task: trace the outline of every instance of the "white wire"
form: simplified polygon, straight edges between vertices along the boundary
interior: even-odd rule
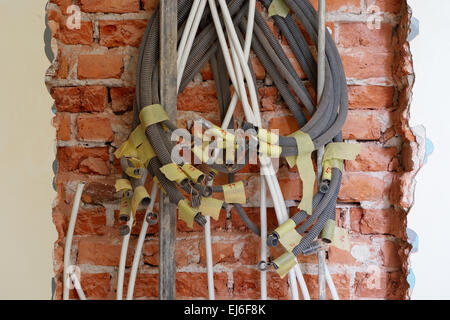
[[[332,278],[327,265],[325,262],[324,267],[325,265],[325,275],[326,281],[331,293],[333,300],[340,300],[339,297],[338,293],[335,286]]]
[[[261,184],[260,188],[261,196],[260,210],[261,240],[261,261],[267,261],[267,246],[266,242],[267,236],[267,219],[266,196],[266,185],[265,181],[263,177],[261,177]],[[261,300],[267,300],[267,274],[265,270],[261,270],[260,277],[261,296]]]
[[[158,188],[156,183],[154,183],[152,189],[150,197],[151,199],[150,203],[146,211],[143,222],[140,232],[136,249],[133,260],[129,281],[127,293],[127,300],[133,300],[134,289],[137,272],[140,260],[143,246],[149,225],[146,218],[149,213],[153,212],[156,199],[157,193]]]
[[[226,4],[223,0],[219,0],[228,31],[231,37],[230,46],[232,50],[234,49],[238,57],[241,67],[246,75],[247,81],[255,115],[256,124],[260,126],[261,122],[259,111],[259,107],[255,87],[248,66],[245,62],[245,58],[232,22]],[[279,184],[275,177],[273,167],[271,166],[261,166],[262,173],[265,175],[268,185],[274,201],[275,210],[277,214],[277,218],[280,224],[288,219],[288,215]],[[308,298],[309,296],[298,264],[295,268],[289,271],[289,280],[293,299],[298,299],[297,285],[296,276],[302,289],[304,297]],[[214,1],[209,0],[210,6],[217,32],[220,40],[220,33],[222,33],[222,29],[218,15],[214,19],[214,12],[216,9]],[[225,41],[221,42],[222,51],[224,51],[224,56],[228,55],[228,48]],[[234,71],[230,66],[230,63],[226,63],[232,80],[235,76]],[[244,109],[248,106],[243,103]]]
[[[66,237],[64,255],[64,272],[63,281],[64,279],[63,288],[63,300],[69,300],[69,277],[70,277],[69,273],[70,260],[72,241],[76,222],[80,204],[81,200],[82,193],[86,183],[80,183],[77,188],[72,209],[68,228]]]
[[[186,22],[184,31],[178,47],[177,68],[180,69],[181,62],[183,54],[185,50],[186,45],[189,35],[191,31],[192,25],[194,21],[200,2],[200,0],[194,0],[194,2],[192,5],[190,13]]]
[[[124,278],[126,262],[128,247],[132,226],[133,228],[134,220],[132,213],[128,222],[127,225],[129,227],[130,231],[128,234],[123,237],[119,264],[118,275],[117,289],[116,296],[117,300],[122,300],[123,298],[123,290]]]
[[[75,272],[73,272],[70,274],[70,278],[75,288],[80,299],[81,300],[86,300],[86,297],[84,292],[81,286],[81,284],[76,275]]]
[[[177,87],[177,92],[180,87],[185,67],[196,35],[206,4],[206,0],[201,0],[200,4],[196,13],[195,18],[193,22],[192,28],[189,32],[189,36],[180,60],[180,64],[178,64]]]
[[[207,272],[208,286],[208,290],[209,300],[215,300],[214,276],[213,263],[212,247],[211,230],[211,219],[208,215],[206,218],[205,233],[205,238],[206,258]],[[207,183],[208,186],[212,186],[212,180]]]

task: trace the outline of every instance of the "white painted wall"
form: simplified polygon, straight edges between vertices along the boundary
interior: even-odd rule
[[[411,108],[411,126],[423,124],[426,128],[428,138],[432,140],[436,151],[428,158],[428,162],[417,176],[417,183],[415,195],[415,203],[408,217],[408,227],[416,231],[419,235],[419,251],[411,256],[412,269],[416,278],[416,284],[412,295],[412,299],[450,299],[450,251],[449,247],[450,227],[450,172],[449,168],[450,160],[450,46],[449,35],[450,29],[448,24],[450,12],[450,0],[407,0],[413,11],[413,16],[420,20],[420,34],[411,44],[416,78],[413,100]]]
[[[52,115],[51,108],[53,101],[44,85],[44,75],[49,63],[44,53],[43,35],[45,27],[44,21],[46,0],[0,0],[0,38],[2,42],[0,56],[0,155],[0,204],[0,299],[51,299],[52,257],[53,243],[57,238],[56,230],[52,222],[51,205],[55,195],[52,188],[52,172],[51,165],[55,155],[54,149],[55,131],[51,124]]]

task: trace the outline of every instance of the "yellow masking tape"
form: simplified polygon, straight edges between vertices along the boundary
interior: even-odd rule
[[[226,139],[225,144],[226,150],[225,148],[226,162],[228,164],[234,164],[235,162],[236,151],[235,146],[237,145],[233,142],[235,141],[227,140]]]
[[[117,159],[121,159],[123,157],[137,157],[137,151],[135,147],[127,140],[116,150],[114,154]]]
[[[121,202],[119,216],[122,217],[129,217],[131,212],[131,198],[124,196],[121,198]]]
[[[312,214],[312,202],[314,190],[315,176],[314,168],[312,163],[311,154],[314,150],[314,145],[309,135],[300,130],[290,135],[290,136],[295,138],[297,142],[298,154],[297,156],[289,157],[286,158],[292,168],[294,161],[299,173],[303,186],[302,190],[303,192],[302,199],[298,208],[305,211],[310,215]]]
[[[273,144],[269,144],[265,142],[261,142],[259,145],[259,152],[262,153],[262,154],[272,158],[279,158],[281,154],[282,150],[282,147],[278,145]]]
[[[156,183],[159,189],[162,190],[165,195],[167,195],[167,193],[163,187],[161,185],[157,177],[155,175],[153,178],[154,183]]]
[[[190,164],[184,164],[181,168],[184,172],[192,181],[196,182],[200,182],[199,180],[203,175],[204,177],[204,173],[192,165]]]
[[[235,135],[226,130],[223,129],[217,126],[213,126],[212,128],[206,130],[205,133],[204,138],[206,135],[206,139],[211,136],[217,136],[221,137],[225,140],[233,141],[234,142],[236,138]]]
[[[279,240],[283,247],[288,251],[292,251],[300,242],[302,238],[302,236],[294,229],[293,229],[288,232],[282,237]]]
[[[192,150],[192,151],[197,158],[204,163],[206,163],[208,158],[207,155],[205,155],[204,151],[201,145],[195,144]]]
[[[187,225],[188,227],[192,229],[195,217],[196,216],[198,212],[193,209],[188,203],[186,200],[182,200],[178,203],[179,215],[179,219],[183,220]]]
[[[275,144],[276,146],[279,142],[279,135],[276,134],[268,131],[268,130],[260,128],[258,130],[258,138],[261,140],[270,144]]]
[[[165,121],[169,119],[165,111],[161,105],[159,104],[155,104],[146,107],[142,109],[139,116],[140,118],[141,123],[143,124],[144,128],[146,128],[151,125]]]
[[[182,183],[180,182],[187,178],[187,176],[186,175],[180,167],[174,163],[170,163],[160,168],[161,172],[165,175],[168,180],[172,181],[176,181],[178,183]]]
[[[156,157],[156,152],[155,154],[154,150],[148,141],[146,139],[137,149],[137,156],[143,163],[146,167],[148,165],[148,161]]]
[[[268,13],[270,17],[274,16],[275,15],[282,16],[280,17],[286,18],[290,10],[290,9],[287,5],[284,0],[273,0],[270,5],[268,9]]]
[[[117,179],[115,185],[116,192],[123,191],[127,191],[132,189],[132,187],[131,182],[127,179]]]
[[[294,254],[290,252],[286,252],[274,261],[274,264],[279,268],[275,270],[281,278],[284,278],[290,270],[291,269],[295,266],[297,262]]]
[[[139,204],[145,199],[150,199],[150,197],[145,187],[143,186],[139,186],[135,188],[134,191],[133,197],[131,201],[131,208],[133,216],[134,218]]]
[[[226,202],[230,204],[233,203],[244,204],[247,202],[244,185],[242,181],[226,185],[223,186],[223,190],[225,199],[225,203]]]
[[[350,251],[350,242],[348,232],[347,230],[339,227],[336,227],[334,231],[334,235],[332,243],[333,246],[342,250],[349,251]]]
[[[344,168],[343,160],[355,160],[356,156],[361,152],[361,145],[352,143],[353,144],[340,142],[338,143],[331,143],[326,146],[322,162],[323,170],[323,174],[322,178],[325,180],[331,180],[331,168],[338,168],[342,172]]]
[[[211,197],[207,198],[202,197],[201,202],[199,209],[200,212],[205,216],[209,216],[213,218],[216,222],[219,218],[223,203],[225,203],[222,201]]]
[[[289,219],[281,225],[277,228],[276,227],[275,231],[278,235],[281,238],[291,230],[295,229],[296,225],[294,221],[291,219]]]
[[[125,171],[126,175],[132,178],[138,179],[142,178],[142,171],[140,167],[136,168],[137,167],[127,167]]]
[[[136,148],[140,146],[144,141],[148,141],[145,132],[145,130],[142,125],[140,125],[136,127],[136,128],[130,135],[128,140],[129,140],[132,145]]]
[[[331,243],[334,239],[334,234],[336,226],[336,221],[332,219],[328,219],[330,220],[327,220],[323,229],[320,236],[322,239],[331,241]]]

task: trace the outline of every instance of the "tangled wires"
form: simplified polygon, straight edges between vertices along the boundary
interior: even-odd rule
[[[202,171],[180,158],[174,159],[173,152],[175,146],[169,138],[178,128],[169,120],[160,103],[159,63],[162,58],[159,49],[160,33],[159,10],[155,10],[148,24],[139,52],[136,93],[134,104],[133,130],[128,141],[117,150],[116,155],[120,159],[124,173],[118,190],[124,191],[123,203],[130,204],[133,214],[139,204],[146,204],[150,198],[143,187],[143,177],[148,172],[179,210],[179,217],[192,227],[194,222],[204,227],[207,216],[217,217],[217,211],[229,204],[233,206],[251,231],[259,235],[266,234],[249,219],[242,208],[246,201],[243,182],[234,182],[234,174],[243,168],[250,158],[251,144],[255,143],[260,161],[262,192],[268,185],[280,226],[267,239],[268,246],[276,246],[281,242],[287,253],[273,262],[282,277],[296,264],[296,256],[311,249],[319,235],[326,242],[332,241],[335,222],[335,208],[342,177],[343,160],[356,156],[357,148],[342,143],[341,130],[347,117],[348,103],[346,79],[338,51],[329,33],[326,33],[324,86],[317,105],[275,35],[260,12],[254,9],[255,1],[233,0],[219,0],[220,14],[214,0],[208,0],[210,6],[206,9],[206,0],[179,0],[178,5],[178,92],[181,93],[206,63],[210,62],[216,86],[222,129],[201,118],[202,129],[212,130],[227,142],[236,140],[233,113],[238,100],[242,102],[246,119],[241,129],[253,132],[243,145],[244,163],[230,164],[220,161],[206,161],[196,148],[196,136],[190,141],[194,148],[194,154],[207,164]],[[300,31],[295,19],[299,20],[314,45],[318,45],[318,16],[309,1],[297,0],[284,0],[293,14],[273,16],[274,21],[311,85],[316,88],[318,83],[317,62],[305,36]],[[250,46],[264,67],[296,121],[300,129],[289,136],[280,136],[263,129],[253,69],[248,60]],[[267,158],[285,158],[291,167],[297,167],[303,183],[303,196],[298,212],[289,219],[281,190],[272,166],[266,162]],[[322,160],[323,174],[318,182],[318,192],[314,195],[315,174],[311,157],[313,152],[324,147],[326,151]],[[211,184],[218,172],[228,174],[229,184],[221,186]],[[212,200],[213,193],[224,193],[225,202]],[[122,217],[127,220],[130,215],[128,206],[124,206]],[[260,0],[263,7],[270,8],[271,0]],[[301,274],[298,267],[291,276],[299,278]],[[265,191],[260,194],[265,204]],[[206,147],[218,146],[216,141]],[[234,95],[230,91],[230,84],[234,87]],[[231,160],[238,159],[234,153]],[[205,143],[200,138],[200,147]]]

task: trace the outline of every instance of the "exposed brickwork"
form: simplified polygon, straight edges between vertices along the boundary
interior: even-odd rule
[[[351,251],[347,252],[332,247],[328,253],[329,267],[342,299],[403,299],[408,297],[406,278],[409,246],[406,241],[406,215],[411,205],[412,181],[417,170],[416,156],[418,145],[408,126],[408,110],[413,79],[413,72],[406,37],[410,15],[405,0],[328,0],[328,25],[341,53],[348,81],[350,110],[344,129],[344,139],[361,141],[363,149],[355,161],[347,161],[337,212],[337,223],[350,231]],[[53,123],[57,130],[57,151],[58,169],[55,181],[58,194],[53,211],[53,217],[58,233],[54,254],[54,266],[57,283],[56,299],[62,296],[62,264],[65,233],[77,183],[87,181],[75,232],[73,259],[82,269],[82,284],[88,298],[114,299],[121,241],[117,231],[119,200],[114,191],[114,182],[120,175],[120,167],[111,154],[127,137],[131,126],[138,48],[147,20],[157,4],[157,0],[51,0],[48,8],[49,24],[54,36],[54,49],[57,57],[45,78],[57,110]],[[259,258],[259,240],[250,233],[234,211],[223,210],[219,222],[212,221],[216,295],[222,299],[259,299],[259,274],[256,268]],[[207,298],[207,286],[202,228],[188,229],[183,222],[178,222],[177,250],[177,293],[179,298]],[[182,127],[199,115],[217,123],[219,117],[216,92],[208,64],[178,98],[178,125]],[[287,134],[299,129],[258,60],[253,55],[252,60],[257,75],[264,125]],[[151,226],[148,232],[135,289],[135,298],[156,299],[158,292],[158,226]],[[255,223],[259,223],[259,177],[257,166],[248,166],[236,178],[248,182],[249,206],[244,209]],[[299,200],[301,196],[301,182],[295,170],[289,170],[283,162],[279,175],[283,193],[287,200]],[[317,260],[314,256],[300,257],[312,298],[317,298]],[[290,299],[288,283],[270,271],[268,294],[272,299]],[[66,26],[66,8],[74,2],[82,9],[81,30],[69,30]],[[368,8],[376,4],[382,12],[381,30],[367,28]],[[130,265],[143,214],[140,210],[137,225],[133,228],[127,265]],[[269,19],[272,30],[286,48],[289,58],[294,59],[280,33]],[[276,225],[274,211],[269,209],[268,224],[271,231]],[[306,78],[298,63],[294,65],[301,77]],[[277,248],[271,252],[275,258],[282,252]],[[238,105],[237,112],[242,115],[242,108]],[[129,268],[124,282],[128,284]],[[374,280],[374,271],[379,277]]]

